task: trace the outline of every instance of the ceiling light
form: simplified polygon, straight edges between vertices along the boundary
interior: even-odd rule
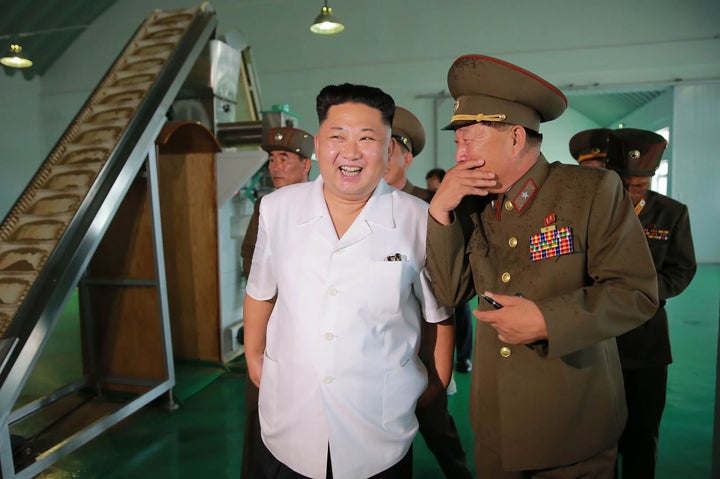
[[[6,66],[14,68],[26,68],[32,66],[33,62],[27,58],[22,53],[22,47],[18,44],[11,44],[6,56],[0,57],[0,63]]]
[[[325,1],[320,13],[316,18],[310,28],[311,32],[318,34],[333,34],[338,33],[344,30],[344,26],[333,13],[331,8],[327,6],[327,0]]]

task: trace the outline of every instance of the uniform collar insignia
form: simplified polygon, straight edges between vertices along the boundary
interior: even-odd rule
[[[515,209],[520,216],[523,212],[532,201],[534,197],[538,192],[538,188],[536,184],[532,178],[529,178],[522,187],[519,192],[512,201]]]

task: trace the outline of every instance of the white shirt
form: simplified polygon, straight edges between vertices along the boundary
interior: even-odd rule
[[[453,313],[437,304],[425,268],[425,247],[428,204],[412,196],[390,187],[382,180],[357,218],[341,239],[337,238],[322,192],[322,177],[312,182],[287,186],[264,197],[261,204],[258,236],[246,293],[256,300],[266,300],[279,295],[268,323],[259,400],[259,413],[263,442],[276,458],[298,473],[313,478],[325,478],[328,443],[335,477],[346,479],[366,478],[393,466],[406,454],[418,429],[414,405],[427,384],[427,373],[417,355],[422,317],[431,322],[443,321]],[[398,254],[399,261],[387,261]]]

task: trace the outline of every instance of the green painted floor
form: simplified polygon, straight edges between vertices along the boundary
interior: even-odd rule
[[[151,404],[47,469],[37,477],[48,479],[112,479],[116,478],[207,479],[239,478],[244,422],[244,369],[241,361],[226,367],[178,362],[176,395],[181,399],[181,406],[172,412]],[[669,369],[668,401],[662,425],[657,479],[710,478],[716,358],[720,304],[720,265],[703,265],[687,291],[668,303],[675,362]],[[42,354],[17,404],[67,384],[81,374],[77,316],[71,312],[61,318]],[[468,425],[468,375],[456,375],[458,393],[449,398],[449,407],[456,420],[472,466],[472,435]],[[420,438],[415,441],[414,477],[420,479],[439,479],[442,474]]]

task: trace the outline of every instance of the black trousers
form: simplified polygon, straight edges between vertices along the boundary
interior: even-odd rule
[[[461,442],[455,423],[447,408],[447,395],[443,390],[431,403],[424,407],[416,409],[416,414],[419,424],[419,431],[429,449],[435,457],[447,479],[471,479],[472,475],[466,464],[466,454]]]
[[[254,466],[254,470],[253,479],[310,479],[292,470],[274,457],[260,439],[256,452],[256,462]],[[412,470],[413,456],[412,445],[407,454],[396,464],[384,471],[367,479],[412,479]],[[328,451],[328,457],[326,479],[333,479],[330,456]]]
[[[619,452],[622,456],[622,479],[649,479],[654,478],[657,455],[660,423],[666,400],[667,372],[667,365],[654,367],[630,370],[624,369],[623,374],[628,415],[627,423],[619,441]]]
[[[248,375],[245,381],[246,419],[244,434],[244,442],[241,471],[241,479],[251,479],[252,466],[255,462],[255,457],[257,454],[258,443],[261,443],[260,428],[258,410],[258,404],[259,390],[250,379]]]
[[[455,331],[456,353],[456,361],[461,362],[472,359],[472,346],[473,342],[472,325],[473,316],[470,309],[469,303],[466,303],[462,306],[455,309]]]

